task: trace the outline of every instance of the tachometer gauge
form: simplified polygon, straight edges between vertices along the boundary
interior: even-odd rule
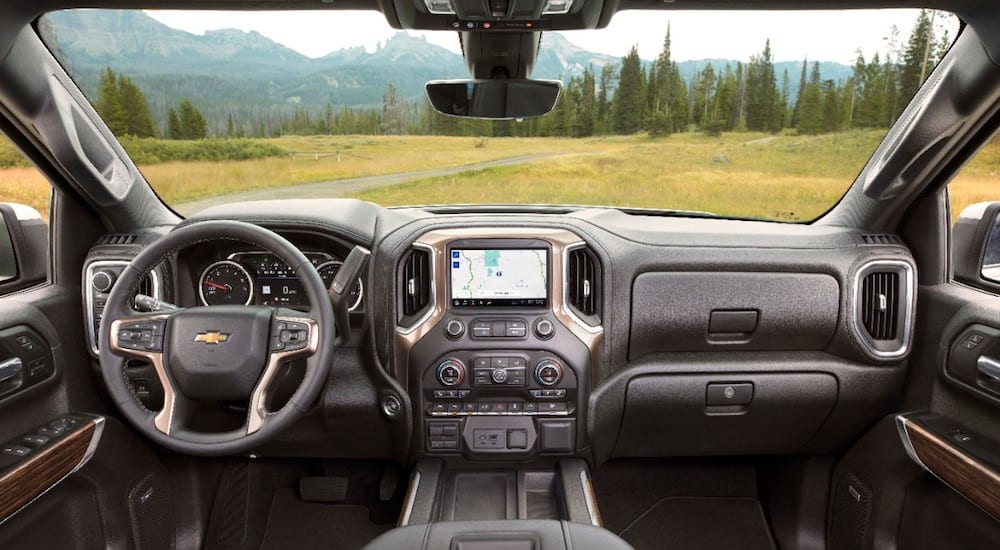
[[[236,262],[225,260],[211,264],[202,274],[199,283],[199,295],[202,303],[207,306],[214,305],[249,305],[253,298],[253,282],[251,276],[245,268]]]
[[[342,266],[343,262],[336,260],[332,260],[319,265],[317,269],[325,285],[328,289]],[[349,303],[348,311],[355,311],[360,307],[363,295],[363,285],[360,278],[353,283],[349,289],[348,303]]]

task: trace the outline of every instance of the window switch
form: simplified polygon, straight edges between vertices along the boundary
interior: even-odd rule
[[[33,448],[38,448],[48,443],[52,439],[47,436],[39,434],[31,434],[23,437],[21,441],[23,445]]]
[[[23,457],[31,453],[31,449],[22,445],[8,445],[3,448],[3,453],[19,457]]]

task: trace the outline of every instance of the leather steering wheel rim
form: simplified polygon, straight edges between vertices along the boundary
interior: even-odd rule
[[[335,316],[323,281],[309,259],[285,238],[261,226],[235,221],[203,221],[177,228],[144,249],[123,269],[106,302],[99,335],[101,372],[109,393],[122,414],[136,429],[161,446],[180,453],[208,456],[243,454],[265,443],[300,418],[315,401],[326,381],[335,348]],[[152,411],[146,408],[132,389],[126,375],[126,359],[138,356],[117,346],[118,338],[112,338],[112,329],[120,325],[115,321],[144,318],[153,315],[133,311],[130,302],[142,279],[163,260],[179,250],[195,244],[214,240],[233,240],[248,243],[270,251],[290,266],[301,282],[310,304],[309,313],[299,315],[303,321],[310,320],[310,348],[303,381],[281,410],[266,413],[254,430],[251,418],[253,406],[248,407],[248,420],[242,429],[219,433],[200,432],[176,428],[168,421],[164,430],[161,419],[163,411]],[[162,383],[171,385],[170,391],[177,391],[168,365],[161,365],[158,373]],[[175,404],[171,401],[168,420],[173,420]],[[160,354],[166,359],[166,345]]]

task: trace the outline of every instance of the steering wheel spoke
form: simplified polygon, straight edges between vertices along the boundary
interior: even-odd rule
[[[163,390],[164,400],[162,409],[153,418],[154,427],[165,434],[170,434],[175,425],[179,413],[191,408],[184,405],[185,400],[176,390],[168,374],[164,360],[165,330],[169,314],[140,314],[123,317],[112,322],[111,329],[109,333],[111,350],[117,355],[128,358],[143,360],[151,364]]]
[[[281,366],[291,360],[311,356],[318,350],[320,339],[319,325],[315,320],[309,317],[278,314],[273,318],[270,341],[270,350],[266,366],[251,396],[248,409],[247,434],[255,433],[262,427],[270,411],[268,407],[271,396],[271,390]]]

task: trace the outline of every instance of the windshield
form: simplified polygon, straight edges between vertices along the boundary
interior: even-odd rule
[[[424,84],[432,79],[469,78],[457,32],[392,31],[379,13],[327,12],[252,13],[76,10],[46,14],[38,26],[44,40],[69,71],[161,198],[182,215],[232,201],[279,198],[354,197],[387,206],[455,204],[537,204],[590,205],[705,212],[720,216],[804,222],[820,216],[840,199],[895,119],[958,34],[958,19],[942,12],[911,10],[820,12],[624,12],[602,30],[543,33],[531,78],[561,80],[564,86],[555,110],[543,117],[506,121],[465,120],[435,113],[424,96]]]

